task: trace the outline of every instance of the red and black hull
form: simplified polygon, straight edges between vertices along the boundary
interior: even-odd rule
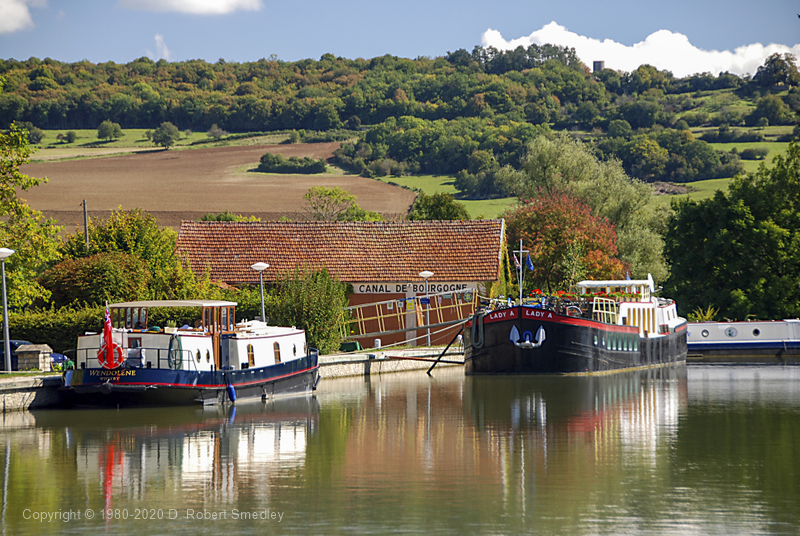
[[[64,391],[66,402],[71,405],[123,407],[140,406],[171,406],[224,403],[231,400],[231,388],[236,399],[261,398],[308,393],[315,388],[318,377],[318,354],[314,352],[302,358],[266,367],[239,370],[193,371],[150,368],[82,369],[67,371],[64,375]]]
[[[518,306],[495,311],[487,314],[477,313],[465,328],[465,369],[467,374],[580,374],[605,373],[685,362],[687,354],[687,334],[685,322],[671,332],[655,337],[640,337],[636,327],[607,324],[586,318],[563,315],[553,311],[525,306]],[[516,342],[527,341],[535,343],[540,332],[541,345],[533,347],[519,347],[512,339],[518,334]]]

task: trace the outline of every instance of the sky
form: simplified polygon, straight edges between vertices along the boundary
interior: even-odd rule
[[[82,61],[126,63],[143,56],[174,61],[193,59],[236,62],[254,61],[274,55],[283,60],[317,59],[326,53],[350,59],[371,58],[387,54],[409,58],[442,56],[461,48],[471,51],[477,44],[504,49],[544,43],[573,47],[583,62],[604,61],[606,68],[629,72],[646,63],[681,77],[705,71],[715,75],[727,71],[741,75],[754,74],[765,58],[774,53],[800,55],[800,1],[778,0],[637,0],[545,0],[457,0],[406,0],[402,2],[359,0],[280,2],[273,0],[0,0],[0,58],[24,60],[34,56],[68,62]]]

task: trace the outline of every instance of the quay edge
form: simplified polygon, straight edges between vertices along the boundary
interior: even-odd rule
[[[434,348],[418,348],[413,350],[383,351],[354,354],[335,354],[319,357],[319,375],[322,380],[358,376],[365,376],[398,372],[417,371],[423,373],[428,370],[441,351]],[[0,378],[0,413],[35,409],[56,408],[64,405],[65,400],[60,389],[62,384],[61,375],[36,375],[38,376]],[[459,354],[446,354],[437,367],[463,366],[463,356]]]

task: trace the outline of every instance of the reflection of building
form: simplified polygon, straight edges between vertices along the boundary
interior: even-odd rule
[[[503,220],[463,221],[359,222],[182,222],[176,250],[187,258],[196,273],[203,274],[207,269],[211,279],[229,284],[258,284],[259,274],[250,267],[257,262],[267,262],[271,266],[262,274],[268,282],[303,265],[317,269],[324,267],[340,280],[353,286],[350,305],[388,301],[395,308],[402,306],[408,327],[418,326],[421,318],[417,310],[406,307],[412,297],[425,296],[425,281],[420,274],[426,271],[434,272],[428,281],[430,294],[447,294],[476,288],[479,283],[499,280],[504,227]],[[406,339],[404,333],[382,336],[383,344]],[[460,309],[452,308],[445,313],[442,322],[457,319]],[[432,343],[447,343],[452,336],[452,332],[442,332]],[[372,340],[363,340],[362,344],[372,346]],[[390,325],[381,331],[393,331]],[[431,315],[431,324],[438,320]]]

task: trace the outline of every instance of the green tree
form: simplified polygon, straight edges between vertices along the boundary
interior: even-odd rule
[[[356,202],[356,196],[337,186],[332,187],[316,186],[309,189],[304,198],[306,202],[305,213],[307,219],[317,221],[380,221],[384,219],[377,213],[361,209]]]
[[[49,292],[38,283],[36,278],[49,264],[59,259],[58,234],[61,230],[54,221],[43,217],[42,213],[31,208],[18,194],[46,181],[46,179],[32,178],[20,172],[20,166],[26,163],[32,151],[29,145],[27,132],[12,124],[8,131],[0,133],[0,244],[16,252],[6,262],[9,304],[13,309],[27,306],[38,300],[45,300],[49,298]]]
[[[147,265],[150,275],[148,294],[148,299],[166,299],[197,298],[198,289],[193,274],[182,265],[175,253],[177,234],[169,228],[159,228],[156,218],[139,209],[124,211],[120,209],[112,214],[107,220],[90,220],[88,228],[89,234],[89,248],[85,244],[83,234],[78,232],[67,237],[62,247],[64,258],[82,258],[106,252],[121,252],[133,255],[143,260]]]
[[[260,221],[260,219],[254,216],[244,216],[230,212],[231,211],[226,210],[225,212],[215,213],[207,213],[202,216],[200,221]]]
[[[632,276],[644,278],[649,272],[657,282],[667,277],[667,268],[663,256],[663,241],[658,230],[662,220],[648,205],[653,192],[650,186],[627,176],[618,161],[600,162],[584,144],[566,135],[558,136],[552,139],[543,135],[530,142],[520,172],[507,167],[502,171],[500,177],[507,189],[521,200],[543,197],[566,192],[588,205],[594,214],[605,219],[615,227],[618,239],[619,257],[630,269]]]
[[[207,132],[207,135],[215,140],[219,140],[219,139],[228,135],[226,131],[217,126],[216,123],[211,126]]]
[[[170,122],[165,122],[152,132],[151,141],[155,144],[161,146],[166,150],[175,144],[176,141],[180,139],[180,132],[176,126]]]
[[[769,87],[777,85],[796,85],[800,83],[800,73],[797,68],[796,63],[796,58],[791,54],[787,53],[782,56],[780,53],[774,53],[767,58],[762,66],[758,68],[756,73],[753,78],[753,82],[762,87]]]
[[[122,129],[118,123],[114,123],[109,120],[105,120],[98,126],[97,133],[97,138],[102,139],[109,140],[116,139],[122,136]]]
[[[775,95],[767,95],[757,101],[755,110],[746,118],[746,122],[751,125],[757,124],[760,119],[766,119],[769,125],[774,125],[791,124],[795,120],[791,110],[781,98]]]
[[[456,201],[450,194],[439,192],[430,195],[420,192],[416,198],[408,216],[408,220],[469,220],[470,216],[463,204]]]
[[[273,285],[265,304],[271,323],[281,325],[293,325],[305,329],[309,345],[318,349],[322,354],[336,351],[339,347],[345,321],[345,309],[347,305],[346,286],[324,268],[316,271],[306,267],[298,266],[291,272],[280,275]]]
[[[66,259],[48,270],[41,276],[40,283],[52,293],[52,303],[57,307],[82,304],[99,305],[108,302],[141,300],[147,298],[150,273],[144,260],[135,255],[119,252],[106,252],[79,259]]]
[[[771,169],[762,164],[757,172],[734,178],[726,194],[718,190],[714,197],[697,202],[684,199],[674,205],[675,213],[668,223],[665,251],[671,266],[671,274],[664,287],[674,297],[684,313],[713,304],[723,317],[743,320],[751,316],[761,319],[790,318],[800,316],[800,295],[797,291],[797,284],[800,279],[800,146],[791,141],[785,155],[775,156]]]

